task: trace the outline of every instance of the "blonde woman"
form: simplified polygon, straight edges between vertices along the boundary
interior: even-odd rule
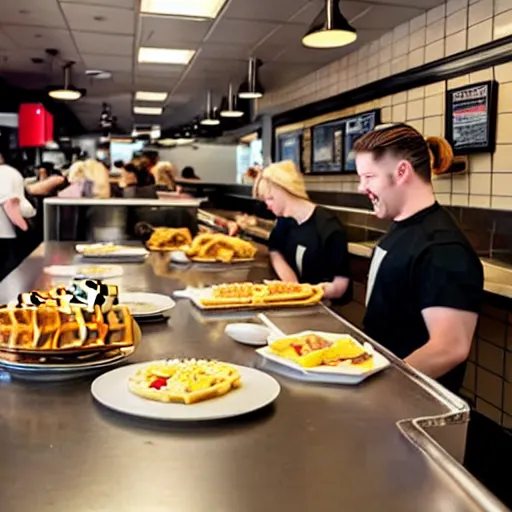
[[[311,202],[306,191],[304,180],[292,161],[283,161],[269,166],[260,173],[255,182],[254,189],[255,196],[263,200],[268,208],[277,216],[277,222],[269,238],[270,261],[276,273],[281,280],[289,282],[304,282],[323,285],[326,298],[333,299],[343,298],[344,302],[351,300],[351,285],[349,274],[347,239],[343,226],[334,213]]]
[[[97,161],[91,159],[84,161],[78,161],[71,165],[68,175],[68,179],[70,186],[58,195],[62,197],[83,197],[106,198],[111,197],[111,189],[109,179],[109,174],[104,165]]]
[[[176,168],[169,162],[163,161],[158,163],[150,170],[154,177],[156,186],[159,190],[172,191],[176,190],[175,178],[176,172]]]

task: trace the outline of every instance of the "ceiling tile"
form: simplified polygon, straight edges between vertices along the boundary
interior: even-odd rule
[[[134,36],[122,35],[102,34],[86,32],[74,31],[73,34],[78,49],[81,53],[114,55],[127,56],[131,57],[133,54]]]
[[[133,61],[130,57],[120,56],[114,56],[91,54],[82,54],[82,58],[87,68],[101,69],[107,71],[130,71],[133,66]]]
[[[134,11],[123,9],[119,9],[94,5],[87,5],[71,3],[63,3],[61,5],[69,25],[72,30],[134,35],[135,16]]]
[[[162,78],[174,76],[181,76],[185,70],[185,66],[160,64],[137,64],[136,71],[137,76],[153,76],[156,78]]]
[[[42,27],[47,27],[66,28],[66,24],[58,4],[57,0],[1,0],[0,25],[32,25]]]
[[[273,32],[262,42],[261,46],[267,45],[280,46],[284,48],[288,47],[291,44],[295,44],[300,41],[308,29],[308,25],[290,24],[286,24],[277,27],[277,29]],[[257,55],[258,49],[256,46],[255,52]],[[321,50],[316,53],[320,54]]]
[[[357,19],[353,24],[356,29],[362,28],[367,29],[391,29],[410,19],[422,13],[424,10],[415,6],[406,7],[387,5],[385,6],[375,5],[363,16]]]
[[[214,30],[208,39],[208,43],[216,43],[239,44],[253,46],[274,30],[279,27],[278,23],[263,22],[236,20],[224,19],[220,19]]]
[[[0,51],[5,50],[12,50],[16,47],[15,46],[14,42],[8,37],[8,35],[0,30]]]
[[[261,1],[231,0],[223,15],[224,18],[229,18],[249,20],[269,20],[279,22],[285,22],[303,7],[311,3],[307,0],[295,0]]]
[[[36,49],[53,48],[58,49],[61,53],[61,57],[65,59],[75,59],[79,56],[69,30],[61,29],[46,28],[27,26],[7,26],[2,29],[16,44],[19,48],[28,49]]]
[[[59,0],[63,3],[72,3],[98,5],[100,4],[106,7],[114,7],[134,10],[137,5],[137,0]]]
[[[194,47],[203,40],[213,22],[208,21],[180,20],[170,17],[156,16],[149,16],[143,15],[141,18],[141,45],[154,47],[173,48],[175,42],[184,43],[196,43]]]
[[[241,60],[247,60],[251,55],[251,49],[249,46],[228,44],[216,44],[208,42],[200,46],[200,57],[210,59]]]

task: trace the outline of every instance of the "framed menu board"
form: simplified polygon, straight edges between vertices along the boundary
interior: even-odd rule
[[[332,122],[324,123],[313,127],[311,139],[311,173],[341,173],[343,165],[343,150],[344,120],[338,120]]]
[[[376,125],[380,124],[380,109],[376,109],[368,112],[361,113],[353,117],[347,118],[345,122],[344,149],[344,172],[356,172],[355,157],[353,150],[354,143],[362,136],[374,129]]]
[[[466,155],[472,153],[478,153],[495,152],[496,143],[497,103],[498,83],[494,81],[488,81],[458,88],[447,91],[446,100],[446,116],[445,137],[452,146],[455,155]]]
[[[303,131],[295,131],[279,135],[277,139],[278,160],[292,160],[299,171],[303,171],[302,158],[302,154],[303,146],[302,148]]]

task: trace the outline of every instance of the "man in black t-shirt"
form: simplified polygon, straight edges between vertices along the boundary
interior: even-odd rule
[[[439,164],[436,160],[452,156],[446,154],[446,145],[429,147],[421,134],[407,124],[381,126],[358,140],[354,146],[361,191],[367,193],[373,204],[376,217],[394,220],[391,228],[375,249],[371,263],[367,293],[367,309],[364,323],[367,334],[418,370],[439,381],[454,392],[458,392],[463,380],[466,360],[470,351],[483,292],[483,273],[482,266],[473,248],[448,213],[436,202],[431,183],[431,166]]]

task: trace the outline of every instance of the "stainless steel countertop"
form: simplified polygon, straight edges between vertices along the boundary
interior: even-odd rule
[[[419,383],[396,362],[388,370],[356,388],[306,384],[276,375],[283,389],[274,406],[239,419],[198,425],[151,422],[119,415],[96,404],[89,393],[91,379],[62,384],[41,384],[12,381],[0,383],[1,425],[0,510],[21,512],[90,511],[154,512],[361,511],[446,511],[507,510],[474,481],[435,443],[417,426],[437,423],[435,419],[400,421],[444,415],[450,411],[440,394]],[[179,356],[215,358],[251,366],[261,366],[261,360],[252,349],[232,342],[223,332],[229,319],[218,315],[202,315],[186,300],[180,300],[168,325],[142,325],[143,341],[132,362]],[[247,267],[219,271],[167,269],[167,257],[154,253],[146,265],[126,265],[123,278],[109,280],[127,290],[166,293],[185,287],[240,280],[260,280],[270,275],[265,259]],[[9,300],[21,291],[49,287],[50,279],[41,272],[45,265],[70,262],[73,257],[72,244],[52,243],[34,253],[0,285],[0,302]],[[285,332],[314,328],[350,333],[352,328],[321,305],[307,310],[268,313],[267,318]],[[431,430],[431,434],[455,451],[465,435],[465,416],[461,408],[460,423]],[[487,505],[477,504],[479,496]]]

